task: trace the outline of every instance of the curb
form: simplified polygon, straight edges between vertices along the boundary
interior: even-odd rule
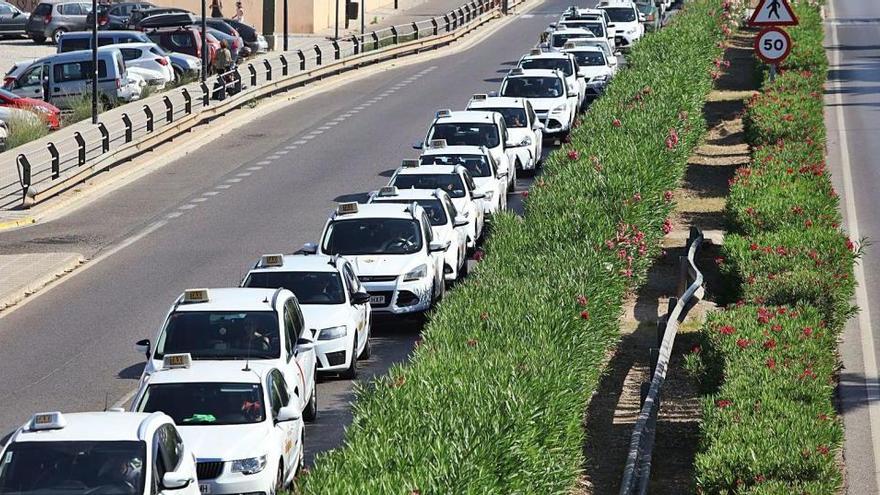
[[[11,220],[0,220],[0,232],[26,226],[37,223],[37,217],[33,216],[30,216],[19,219]]]
[[[27,283],[27,285],[17,289],[13,292],[0,295],[0,318],[5,311],[19,304],[23,300],[39,291],[56,280],[63,277],[83,264],[86,260],[81,254],[77,254],[73,259],[64,264],[60,264],[49,271],[44,272]]]

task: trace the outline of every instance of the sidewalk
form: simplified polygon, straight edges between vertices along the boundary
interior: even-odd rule
[[[0,255],[0,272],[3,276],[0,280],[0,311],[14,305],[76,267],[83,261],[83,257],[78,253],[57,252],[59,253],[39,253]]]

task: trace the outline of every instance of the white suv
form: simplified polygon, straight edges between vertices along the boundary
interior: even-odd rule
[[[542,69],[526,70],[516,68],[511,70],[501,83],[500,96],[529,99],[539,119],[544,126],[543,134],[558,135],[565,135],[569,133],[575,120],[578,109],[577,87],[570,87],[562,73],[558,71]]]
[[[545,53],[538,49],[534,49],[527,55],[522,56],[517,66],[525,70],[543,69],[556,70],[560,71],[564,75],[568,86],[577,88],[579,108],[582,108],[586,97],[586,82],[579,73],[577,61],[573,55],[564,52],[553,52]]]
[[[567,46],[564,52],[572,54],[577,59],[578,65],[579,75],[586,83],[586,97],[591,100],[603,94],[614,73],[613,69],[609,64],[604,51],[600,47],[584,46]]]
[[[603,0],[598,6],[598,8],[605,10],[613,22],[616,30],[615,41],[617,48],[623,50],[629,50],[644,34],[644,25],[640,22],[644,19],[644,15],[639,12],[634,2],[630,0]]]
[[[443,140],[432,143],[432,147],[419,157],[419,165],[432,165],[461,166],[467,170],[475,186],[475,191],[484,195],[483,202],[483,208],[486,215],[492,215],[506,208],[507,204],[506,189],[507,180],[506,173],[499,172],[496,164],[491,154],[484,147],[458,146],[446,146]]]
[[[486,94],[475,94],[468,103],[467,110],[490,111],[500,113],[505,121],[509,138],[512,144],[516,144],[515,150],[518,155],[524,171],[535,171],[542,159],[543,125],[539,120],[530,102],[524,98],[512,98],[493,96]],[[474,170],[468,169],[479,185]],[[505,172],[498,171],[499,176]]]

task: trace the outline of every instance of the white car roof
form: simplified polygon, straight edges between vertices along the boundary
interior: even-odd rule
[[[60,428],[31,430],[31,419],[13,435],[11,442],[44,442],[67,441],[131,441],[144,440],[141,435],[146,434],[146,426],[151,422],[166,416],[161,413],[138,413],[115,411],[87,412],[61,414],[66,425]]]
[[[560,52],[543,52],[540,54],[527,54],[523,56],[521,60],[544,59],[559,59],[570,60],[566,53]]]
[[[567,48],[563,50],[564,53],[577,52],[596,52],[604,54],[604,50],[597,46],[576,46],[572,48]]]
[[[469,108],[477,109],[488,108],[524,108],[526,99],[515,97],[491,96],[484,100],[470,100],[468,104]]]
[[[183,296],[179,298],[174,308],[174,312],[199,311],[261,311],[274,310],[272,303],[277,289],[253,288],[236,288],[207,288],[208,302],[182,302]]]
[[[562,73],[556,70],[544,69],[523,69],[521,74],[508,74],[505,78],[513,78],[536,77],[556,77],[563,78]]]
[[[441,189],[416,189],[399,189],[395,195],[379,195],[378,192],[370,197],[370,201],[375,202],[390,201],[388,202],[408,200],[414,201],[419,200],[431,200],[438,199],[438,193],[447,194]]]
[[[484,147],[478,146],[473,146],[457,145],[455,146],[448,146],[440,148],[434,148],[432,147],[424,151],[420,156],[449,155],[458,155],[462,154],[475,155],[481,155],[486,156],[487,151]],[[421,165],[418,167],[424,167],[427,165]]]
[[[282,266],[261,266],[259,261],[250,272],[312,272],[338,272],[338,267],[345,260],[342,256],[337,257],[320,254],[290,254],[282,256]],[[337,266],[334,266],[331,262],[335,257],[337,261]]]
[[[368,204],[358,204],[358,212],[341,215],[334,215],[333,220],[338,221],[362,218],[377,218],[400,219],[419,219],[418,213],[415,215],[407,210],[411,205],[395,204],[384,204],[370,203]],[[417,207],[417,212],[421,211],[421,207]]]
[[[563,35],[578,34],[582,34],[587,38],[596,37],[592,31],[582,28],[566,28],[564,29],[560,29],[552,32],[551,35]]]
[[[434,123],[480,123],[488,120],[489,121],[496,122],[496,114],[500,119],[500,115],[495,112],[487,112],[468,110],[462,111],[453,111],[448,116],[438,117]]]
[[[257,384],[263,383],[263,378],[274,368],[270,365],[260,364],[257,359],[246,363],[244,359],[225,361],[203,361],[193,360],[188,368],[182,368],[160,369],[150,375],[147,382],[148,385],[175,383],[234,383]],[[247,370],[244,369],[247,363]]]
[[[458,166],[452,165],[420,165],[417,167],[402,167],[398,169],[397,175],[412,175],[435,174],[459,174]]]

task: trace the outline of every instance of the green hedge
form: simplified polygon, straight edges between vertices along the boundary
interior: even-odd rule
[[[855,311],[850,302],[855,288],[852,269],[859,248],[839,230],[838,200],[824,164],[825,133],[822,100],[827,64],[822,46],[822,26],[818,5],[801,1],[793,4],[802,24],[789,30],[795,48],[776,81],[766,81],[762,94],[749,100],[745,120],[748,141],[755,147],[750,166],[740,168],[732,180],[727,212],[732,232],[726,236],[719,263],[727,285],[722,302],[738,302],[709,318],[702,331],[703,344],[687,357],[688,366],[702,379],[707,392],[703,405],[702,441],[695,462],[696,484],[700,493],[775,494],[836,494],[843,483],[836,456],[844,437],[833,403],[837,359],[836,342],[844,323]]]
[[[593,105],[567,146],[548,157],[544,173],[528,194],[525,219],[500,214],[485,248],[486,256],[468,280],[452,292],[433,315],[409,364],[393,367],[387,375],[358,390],[353,419],[344,446],[318,458],[315,469],[301,481],[304,493],[506,493],[569,494],[583,467],[583,412],[599,381],[605,357],[618,341],[618,322],[625,293],[641,281],[660,248],[659,241],[670,228],[671,192],[681,180],[687,158],[704,133],[703,102],[712,86],[711,70],[722,51],[721,0],[696,0],[688,4],[670,27],[639,42],[630,56],[631,65],[616,76],[607,93]]]

